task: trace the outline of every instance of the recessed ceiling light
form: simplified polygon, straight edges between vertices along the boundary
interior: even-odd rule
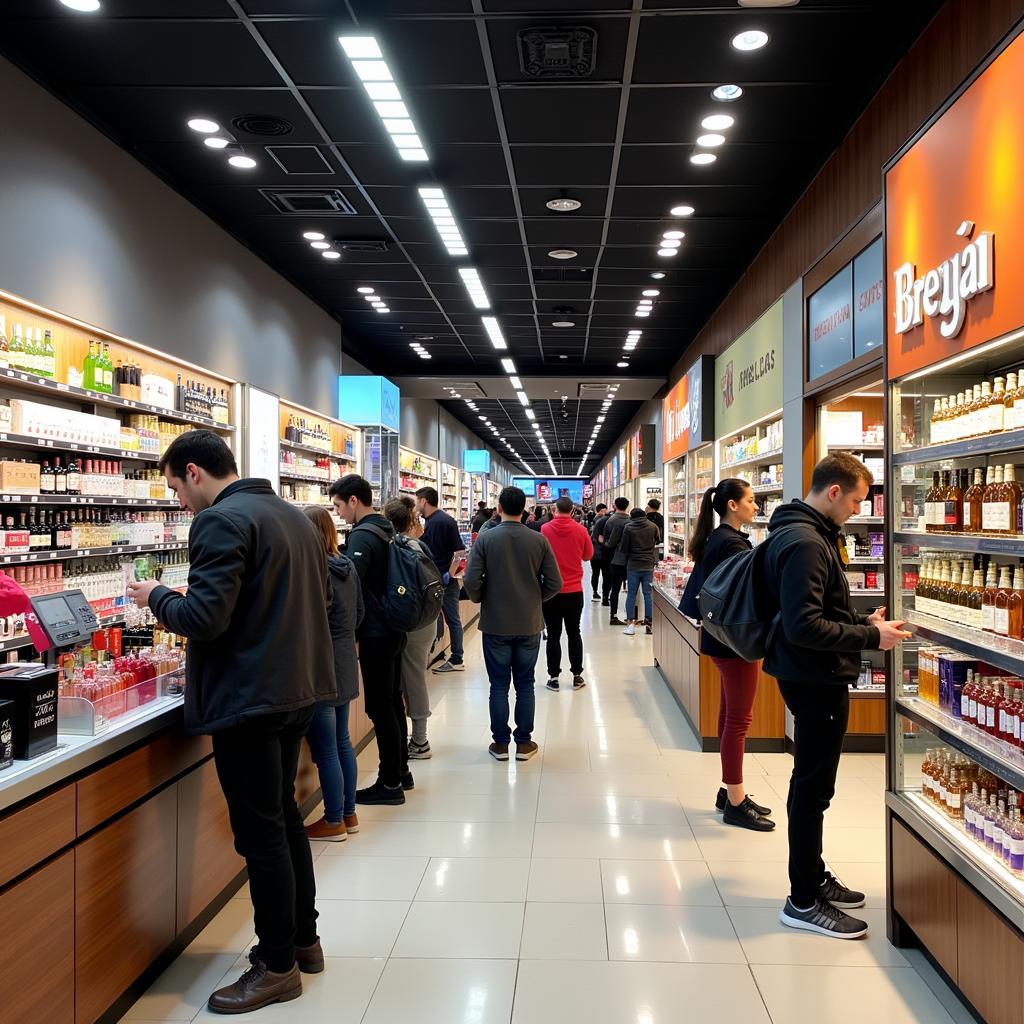
[[[645,309],[638,309],[635,314],[635,316],[643,318],[650,316],[650,311]]]
[[[359,293],[365,295],[372,295],[375,290],[373,287],[365,286],[360,286],[355,290]],[[322,235],[319,237],[323,237]]]
[[[570,328],[575,326],[575,322],[566,320],[559,320],[551,322],[551,326],[557,328]]]
[[[341,258],[341,253],[334,250],[330,250],[321,252],[321,256],[326,259],[331,260],[336,260]]]
[[[326,250],[330,248],[330,243],[323,241],[313,241],[309,243],[313,249],[322,250]]]
[[[482,317],[481,321],[491,341],[494,348],[498,350],[507,350],[507,344],[500,327],[494,317]]]
[[[701,122],[701,127],[706,130],[711,131],[722,131],[728,129],[734,124],[735,120],[731,115],[723,114],[712,114],[703,118]]]
[[[423,351],[420,354],[420,358],[425,359],[431,359],[432,357],[430,353]]]
[[[665,232],[662,237],[668,240],[678,240],[685,237],[685,233],[680,230],[670,230]],[[652,294],[658,294],[655,290]],[[644,294],[648,294],[646,291]]]
[[[570,249],[555,249],[548,252],[548,256],[555,259],[564,260],[572,259],[578,257],[578,252]]]
[[[390,309],[386,307],[382,308],[375,309],[378,314],[390,314]]]
[[[382,55],[379,45],[373,36],[346,36],[339,37],[339,41],[348,57],[353,60],[381,59]]]
[[[620,361],[615,365],[619,368],[625,368],[629,366],[629,363],[625,361]]]
[[[697,165],[707,165],[713,163],[718,158],[712,153],[702,152],[700,153],[696,153],[690,156],[690,163]]]
[[[415,349],[418,349],[422,347],[418,342],[413,341],[409,343],[411,348]]]
[[[477,271],[475,268],[459,268],[459,274],[475,307],[479,309],[485,309],[490,308],[491,303]]]
[[[224,149],[230,144],[228,139],[217,136],[212,136],[204,139],[204,144],[211,149],[219,150]]]
[[[503,358],[501,361],[502,368],[509,374],[516,374],[516,369],[513,360],[509,358]]]
[[[197,132],[205,134],[211,134],[220,131],[220,125],[215,121],[206,118],[199,117],[190,119],[187,123],[189,128]]]
[[[565,354],[561,354],[557,357],[561,360],[567,360],[568,356]]]
[[[305,231],[302,236],[305,239],[311,241],[322,241],[325,237],[324,233],[317,231]],[[363,291],[363,289],[358,289],[359,291]],[[367,290],[371,291],[374,289],[369,289]]]
[[[678,249],[682,243],[680,239],[663,239],[660,243],[660,248],[674,249]]]
[[[449,207],[443,189],[436,187],[422,187],[417,190],[449,255],[467,255],[467,248]]]
[[[757,50],[764,47],[769,42],[769,37],[767,33],[761,30],[746,30],[735,35],[730,42],[733,48],[742,52],[748,52]]]
[[[387,304],[380,299],[374,298],[370,305],[376,308],[382,308]]]
[[[676,256],[680,250],[669,248],[658,248],[657,254],[662,257],[667,257]]]
[[[653,272],[649,275],[652,279],[661,280],[666,276],[664,272]]]
[[[251,157],[244,155],[233,155],[228,160],[229,164],[237,168],[244,169],[251,169],[255,167],[257,162]]]
[[[535,419],[535,412],[531,409],[526,409],[526,414],[527,418],[531,421]]]
[[[509,379],[511,384],[515,390],[522,390],[522,386],[519,376],[512,375]]]
[[[647,289],[642,292],[643,296],[648,297],[658,296],[660,293],[658,289]]]
[[[691,216],[695,211],[694,207],[685,204],[672,207],[669,212],[671,216],[680,217],[684,217]]]
[[[778,8],[796,6],[801,0],[737,0],[738,6],[746,8]]]
[[[545,204],[546,207],[556,212],[572,212],[581,208],[582,205],[581,201],[572,198],[564,197],[548,200]]]
[[[100,9],[100,0],[59,0],[66,7],[77,12],[84,13],[91,13]]]
[[[724,84],[715,88],[712,92],[712,97],[716,100],[722,102],[732,102],[739,99],[743,94],[743,90],[740,86],[733,84]]]
[[[521,390],[516,392],[517,397],[520,402],[524,407],[529,405],[529,400],[524,391]]]
[[[726,141],[725,136],[717,133],[710,133],[701,135],[696,139],[696,145],[707,148],[714,148],[723,145]]]

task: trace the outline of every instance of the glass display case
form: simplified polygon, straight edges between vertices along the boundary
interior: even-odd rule
[[[780,409],[771,414],[717,441],[719,478],[735,477],[747,481],[755,492],[758,505],[758,516],[747,533],[755,545],[767,537],[767,523],[773,511],[783,502],[783,424]]]
[[[461,527],[459,479],[459,471],[457,467],[442,462],[441,466],[440,491],[441,508],[459,522]]]
[[[1020,793],[1024,788],[1024,627],[1024,507],[1019,479],[1024,461],[1024,391],[1020,386],[1024,345],[990,345],[891,383],[888,406],[891,437],[889,505],[892,559],[888,581],[893,617],[906,620],[915,637],[891,654],[893,807],[920,832],[927,829],[931,845],[1018,927],[1024,926],[1024,890],[1020,883],[1021,861],[1013,859],[1019,828]],[[1009,861],[1001,844],[1009,835]],[[981,789],[985,789],[989,804],[981,806]]]
[[[684,557],[687,538],[687,456],[684,455],[664,465],[664,481],[665,551],[666,555]]]

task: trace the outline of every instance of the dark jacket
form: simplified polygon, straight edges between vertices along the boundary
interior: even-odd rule
[[[195,516],[189,536],[190,575],[185,596],[160,586],[150,595],[150,609],[169,630],[189,638],[186,675],[185,724],[189,732],[210,733],[225,729],[257,715],[299,709],[336,695],[328,611],[331,600],[327,566],[319,536],[301,511],[279,498],[265,479],[241,479],[227,486],[212,505]]]
[[[356,632],[364,616],[364,607],[361,585],[352,561],[344,555],[329,556],[327,561],[332,594],[332,601],[329,613],[329,621],[334,653],[334,671],[337,690],[336,698],[328,702],[339,706],[359,696],[359,678],[356,648]]]
[[[387,637],[394,634],[385,621],[380,605],[386,587],[389,559],[389,543],[377,534],[373,527],[381,529],[391,538],[394,534],[393,526],[387,518],[377,513],[372,513],[358,522],[348,534],[346,553],[354,564],[362,586],[364,613],[362,622],[357,631],[357,636],[360,641],[374,637]]]
[[[651,511],[646,513],[647,519],[654,523],[663,538],[664,535],[664,515],[658,511]]]
[[[618,549],[625,560],[627,571],[646,571],[655,569],[658,559],[658,546],[661,540],[660,532],[655,524],[644,516],[630,519],[623,530]]]
[[[488,520],[490,516],[478,512],[471,522],[471,533],[477,533]]]
[[[542,526],[552,521],[553,517],[548,514],[544,514],[527,523],[530,529],[540,532]]]
[[[592,561],[599,562],[604,560],[605,556],[603,545],[598,539],[601,536],[610,514],[606,512],[595,518],[590,529],[592,542],[594,546],[594,556]]]
[[[753,546],[747,535],[722,522],[713,532],[708,539],[703,557],[694,572],[700,574],[699,578],[701,585],[721,563],[735,554],[749,549]],[[734,658],[738,657],[733,650],[701,630],[700,635],[700,653],[719,658]]]
[[[626,566],[625,554],[618,550],[624,528],[630,521],[629,516],[624,512],[615,511],[605,524],[603,531],[605,537],[604,546],[605,558],[615,565]]]
[[[497,527],[481,532],[471,551],[464,578],[465,590],[473,602],[481,604],[480,629],[482,633],[506,636],[534,636],[545,628],[541,604],[561,592],[562,580],[553,548],[543,535],[515,522],[503,522]]]
[[[840,528],[799,498],[778,508],[770,519],[764,568],[767,603],[771,612],[781,610],[781,621],[764,661],[764,670],[782,681],[848,685],[859,677],[861,651],[878,648],[880,631],[852,607],[847,579],[839,550]],[[776,539],[774,533],[787,526],[795,527]]]

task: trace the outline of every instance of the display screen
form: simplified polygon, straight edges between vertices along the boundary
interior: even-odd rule
[[[463,471],[471,473],[489,473],[491,468],[491,461],[490,452],[486,450],[469,449],[463,453]]]
[[[36,599],[35,606],[38,615],[50,629],[59,629],[76,624],[77,620],[76,616],[65,598],[59,595],[56,595],[42,599]]]
[[[568,496],[578,504],[582,504],[584,488],[586,481],[580,478],[513,477],[512,485],[521,488],[526,495],[528,504],[551,502],[562,496]]]

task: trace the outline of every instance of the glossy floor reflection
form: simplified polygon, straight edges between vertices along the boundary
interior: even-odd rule
[[[500,765],[488,756],[487,693],[478,633],[470,634],[466,674],[435,678],[430,761],[413,763],[417,786],[404,808],[359,809],[363,830],[344,843],[316,845],[321,933],[329,964],[325,974],[306,979],[303,999],[248,1015],[253,1021],[329,1024],[665,1024],[678,1021],[862,1024],[868,1017],[891,1024],[967,1022],[967,1014],[918,954],[897,950],[886,942],[881,755],[847,755],[827,827],[826,854],[838,876],[867,892],[871,934],[865,942],[840,942],[782,929],[776,915],[787,891],[785,834],[759,835],[728,828],[712,810],[720,770],[717,755],[700,753],[684,718],[653,667],[650,638],[622,636],[589,601],[586,610],[586,690],[549,693],[538,680],[536,736],[542,754],[524,765]],[[210,990],[238,975],[253,935],[251,909],[244,889],[126,1015],[132,1023],[210,1020],[203,1007]],[[760,802],[775,806],[782,826],[789,754],[747,755],[747,785]],[[360,756],[361,785],[374,778],[373,746]]]

